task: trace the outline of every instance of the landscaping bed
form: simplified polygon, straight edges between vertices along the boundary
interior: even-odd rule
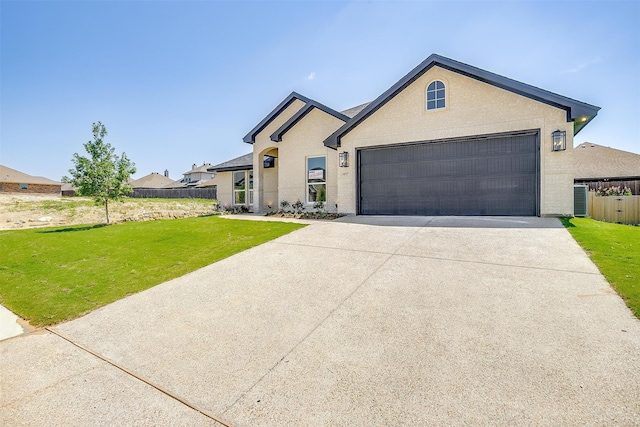
[[[318,201],[314,203],[312,209],[308,210],[307,206],[298,199],[296,202],[292,203],[285,201],[280,201],[280,210],[268,213],[265,215],[270,216],[284,218],[309,219],[320,220],[333,220],[343,216],[343,214],[327,212],[325,208],[327,204],[323,201]]]
[[[309,219],[318,220],[333,220],[344,216],[344,214],[321,212],[306,212],[298,213],[292,212],[279,211],[275,212],[271,212],[266,214],[266,216],[281,218]]]

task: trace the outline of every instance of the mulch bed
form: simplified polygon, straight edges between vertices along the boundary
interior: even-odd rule
[[[317,220],[334,220],[345,215],[337,213],[317,212],[306,212],[298,213],[290,212],[278,211],[276,212],[271,212],[266,214],[266,216],[270,216],[280,218],[310,219]]]

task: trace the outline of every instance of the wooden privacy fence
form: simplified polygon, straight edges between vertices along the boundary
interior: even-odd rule
[[[588,210],[590,218],[598,220],[626,224],[640,224],[640,195],[628,196],[595,196],[595,192],[589,191]]]
[[[217,199],[217,188],[213,187],[209,187],[205,188],[188,188],[166,189],[134,189],[132,193],[128,196],[136,198],[192,198],[213,199]]]

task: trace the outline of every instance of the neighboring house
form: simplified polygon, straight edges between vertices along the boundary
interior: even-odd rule
[[[244,184],[237,178],[218,184],[218,200],[223,204],[245,204],[260,212],[276,209],[281,201],[293,202],[300,200],[310,209],[318,201],[326,201],[326,210],[348,214],[415,215],[573,215],[573,137],[598,114],[598,107],[553,93],[434,54],[430,56],[372,102],[341,112],[294,92],[280,103],[242,139],[253,146],[252,167],[245,163],[238,171],[245,171]],[[275,160],[265,163],[265,156]]]
[[[214,178],[215,175],[207,170],[211,167],[211,163],[204,163],[200,167],[193,163],[192,169],[184,173],[182,179],[169,183],[163,188],[179,188],[198,187],[198,184],[201,184]]]
[[[204,163],[200,166],[193,164],[192,170],[188,171],[183,174],[183,182],[188,186],[196,186],[198,183],[212,179],[215,175],[208,171],[208,169],[212,165],[209,163]]]
[[[167,169],[164,174],[164,175],[154,172],[135,180],[131,180],[131,184],[134,189],[157,189],[164,188],[168,185],[173,183],[174,181],[169,178]]]
[[[172,182],[163,187],[163,188],[167,189],[180,188],[186,188],[186,184],[181,180],[172,181]]]
[[[635,195],[640,194],[640,154],[633,153],[599,145],[585,141],[574,148],[574,175],[576,184],[588,184],[591,190],[613,186],[629,187]]]
[[[217,186],[215,179],[216,178],[211,178],[213,179],[203,180],[199,181],[195,186],[195,188],[213,188]],[[215,174],[212,175],[215,176]]]
[[[61,195],[67,197],[74,197],[77,189],[70,183],[63,183],[61,189]]]
[[[5,193],[55,194],[60,195],[62,183],[39,176],[32,176],[5,166],[0,165],[0,192]]]

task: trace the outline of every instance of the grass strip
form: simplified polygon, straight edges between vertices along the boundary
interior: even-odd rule
[[[563,224],[582,248],[587,252],[591,259],[612,286],[620,295],[636,317],[640,318],[640,227],[598,221],[588,218],[562,218]]]
[[[279,222],[230,220],[212,216],[174,220],[123,223],[109,226],[86,225],[24,230],[0,231],[0,303],[35,326],[46,326],[74,318],[124,297],[144,290],[303,227],[299,224]]]

